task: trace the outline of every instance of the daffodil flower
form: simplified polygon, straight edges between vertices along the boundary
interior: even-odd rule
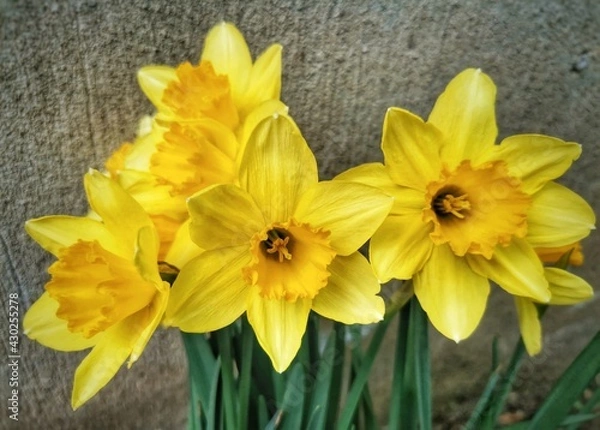
[[[185,200],[199,190],[216,183],[232,183],[237,179],[238,167],[248,136],[260,120],[275,113],[287,113],[287,107],[279,100],[281,84],[281,45],[273,44],[253,63],[248,47],[243,36],[233,24],[221,23],[211,29],[207,36],[199,65],[185,63],[175,68],[164,66],[148,66],[139,70],[138,77],[141,88],[156,107],[157,113],[150,122],[146,121],[134,144],[125,144],[111,156],[106,165],[108,171],[150,214],[158,229],[161,240],[160,259],[184,265],[188,258],[201,252],[200,247],[190,253],[194,246],[185,240],[186,236],[177,232],[188,228],[182,225],[188,216]]]
[[[149,66],[142,68],[138,74],[139,83],[144,92],[157,108],[160,120],[191,120],[208,117],[221,122],[231,128],[235,128],[243,118],[258,106],[266,101],[279,99],[281,87],[281,45],[273,44],[253,63],[249,49],[243,36],[233,24],[224,22],[212,28],[206,37],[204,47],[199,64],[195,66],[185,63],[176,68],[164,66]]]
[[[92,348],[76,370],[72,396],[72,408],[76,409],[86,402],[108,383],[127,359],[129,367],[137,360],[163,317],[169,296],[169,284],[162,281],[157,267],[158,239],[153,223],[140,206],[112,180],[96,171],[90,171],[84,178],[85,189],[92,209],[102,221],[87,217],[51,216],[30,220],[26,224],[26,231],[44,248],[59,259],[48,268],[52,279],[45,286],[46,291],[26,313],[23,324],[25,334],[45,346],[62,351],[76,351]]]
[[[491,79],[479,70],[468,69],[456,76],[438,99],[427,121],[403,109],[389,108],[384,121],[382,143],[385,165],[374,163],[360,166],[342,174],[337,179],[352,180],[380,187],[396,199],[390,214],[370,241],[370,258],[379,280],[413,279],[415,293],[432,323],[441,333],[457,342],[467,337],[476,329],[485,309],[491,280],[516,297],[547,304],[551,299],[551,283],[534,248],[553,248],[571,244],[587,236],[595,221],[591,208],[580,196],[553,181],[564,173],[581,153],[580,145],[544,135],[519,135],[506,138],[500,145],[495,145],[497,134],[494,108],[496,89]]]
[[[229,325],[245,312],[261,346],[271,358],[274,367],[279,373],[286,369],[298,351],[311,309],[322,316],[348,324],[377,322],[383,318],[384,304],[378,294],[380,286],[368,262],[357,250],[372,234],[389,212],[392,202],[391,198],[375,188],[349,182],[319,182],[315,158],[292,120],[283,114],[262,120],[250,138],[240,168],[240,187],[231,184],[217,185],[205,189],[191,198],[188,203],[191,216],[190,234],[195,243],[206,251],[183,268],[174,284],[164,324],[176,326],[186,332],[210,332]]]

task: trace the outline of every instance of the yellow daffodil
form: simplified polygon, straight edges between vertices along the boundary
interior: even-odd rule
[[[169,284],[162,281],[157,268],[158,238],[152,221],[137,203],[113,181],[96,171],[91,171],[84,178],[85,189],[92,209],[102,221],[88,217],[50,216],[28,221],[25,230],[44,248],[59,259],[48,268],[52,278],[45,286],[46,291],[26,313],[23,323],[25,335],[48,347],[62,351],[75,351],[93,348],[76,369],[71,406],[76,409],[87,401],[109,382],[128,358],[128,367],[138,359],[151,336],[161,321],[168,301]]]
[[[276,44],[269,47],[253,64],[248,47],[242,35],[233,24],[221,23],[213,28],[207,35],[200,63],[195,66],[185,63],[176,68],[164,66],[150,66],[142,68],[138,75],[140,86],[157,108],[157,114],[153,120],[145,122],[134,144],[125,144],[111,156],[106,166],[111,175],[138,201],[151,216],[157,227],[161,240],[160,259],[173,264],[176,259],[180,265],[201,251],[190,243],[182,233],[174,243],[177,231],[188,228],[181,225],[188,217],[185,201],[188,197],[209,185],[217,183],[232,183],[237,179],[238,167],[246,140],[258,122],[274,113],[287,113],[287,107],[279,101],[281,82],[281,46]]]
[[[192,121],[198,119],[210,118],[220,122],[232,129],[236,128],[250,112],[263,103],[272,100],[279,100],[281,85],[281,46],[273,43],[253,64],[250,52],[243,36],[233,24],[224,22],[212,28],[207,35],[199,64],[195,66],[185,63],[176,68],[164,66],[150,66],[142,68],[138,74],[139,83],[142,89],[158,110],[158,119],[163,120]]]
[[[338,179],[358,181],[380,187],[396,199],[390,214],[370,242],[370,255],[375,272],[381,281],[413,278],[415,293],[434,326],[446,336],[458,342],[471,334],[478,324],[485,309],[491,280],[513,295],[542,303],[550,302],[553,279],[549,279],[534,249],[561,247],[575,242],[588,235],[595,221],[593,212],[584,200],[572,191],[551,181],[563,174],[580,154],[580,145],[544,135],[519,135],[510,137],[495,146],[497,131],[494,108],[496,88],[490,78],[479,70],[468,69],[456,76],[438,99],[427,121],[403,109],[389,108],[384,122],[382,143],[385,165],[374,163],[360,166],[340,175]]]
[[[315,158],[292,120],[284,114],[267,118],[259,124],[250,138],[240,166],[240,187],[228,184],[209,187],[192,197],[188,203],[191,216],[190,234],[195,243],[206,251],[184,267],[173,286],[165,322],[187,332],[210,332],[229,325],[245,312],[261,346],[271,358],[274,368],[279,372],[284,371],[297,353],[311,309],[321,315],[347,324],[376,322],[383,318],[384,302],[377,294],[381,288],[368,262],[357,250],[372,234],[390,210],[392,199],[375,188],[349,182],[319,182]]]

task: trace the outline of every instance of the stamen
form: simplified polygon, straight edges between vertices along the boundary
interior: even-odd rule
[[[434,210],[437,214],[442,215],[451,214],[460,219],[464,219],[465,215],[460,211],[467,211],[471,209],[471,203],[467,200],[468,196],[467,193],[455,198],[451,193],[446,193],[437,196],[434,200]]]
[[[281,232],[274,229],[268,231],[267,234],[268,238],[263,242],[266,246],[266,252],[269,254],[273,254],[278,253],[278,259],[280,263],[286,260],[291,260],[292,256],[287,247],[290,237]]]

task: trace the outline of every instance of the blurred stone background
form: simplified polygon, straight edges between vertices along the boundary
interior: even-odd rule
[[[284,45],[282,97],[316,154],[323,179],[328,178],[356,164],[380,160],[380,131],[386,107],[400,106],[426,117],[434,101],[450,79],[466,67],[479,67],[492,76],[498,87],[497,116],[501,138],[521,132],[539,132],[582,143],[584,154],[562,181],[590,201],[597,214],[600,210],[600,2],[595,0],[417,1],[311,1],[289,0],[254,1],[80,0],[62,1],[0,0],[0,264],[2,336],[0,356],[7,357],[8,293],[18,293],[21,315],[41,293],[52,258],[27,237],[22,227],[26,219],[51,214],[84,214],[86,205],[81,179],[89,167],[98,167],[121,142],[133,138],[138,119],[153,110],[136,84],[136,70],[145,65],[197,62],[206,30],[223,19],[239,26],[255,55],[276,41]],[[83,355],[55,352],[22,338],[20,369],[20,423],[23,428],[132,428],[159,429],[184,428],[187,403],[186,362],[177,332],[162,330],[152,339],[140,360],[128,371],[123,369],[101,393],[74,414],[69,407],[73,373]],[[502,354],[508,355],[518,335],[512,301],[497,291],[492,297],[484,320],[474,336],[458,345],[432,333],[434,407],[438,429],[455,428],[464,422],[484,384],[490,367],[491,339],[498,334]],[[600,299],[575,307],[551,309],[543,320],[545,351],[525,364],[509,403],[512,418],[526,416],[534,410],[564,368],[599,328]],[[385,413],[393,352],[383,352],[371,382],[377,404]],[[598,289],[600,278],[598,234],[594,232],[585,243],[586,266],[578,271]],[[1,382],[1,399],[8,398],[8,385]],[[4,406],[0,428],[10,423]]]

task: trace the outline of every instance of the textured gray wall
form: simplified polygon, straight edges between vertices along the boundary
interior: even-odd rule
[[[84,214],[86,206],[81,180],[88,167],[98,167],[120,143],[133,137],[139,116],[153,112],[136,83],[135,70],[150,63],[175,65],[186,60],[197,61],[206,30],[221,20],[233,21],[242,31],[255,55],[275,41],[284,45],[282,96],[316,154],[323,177],[328,178],[355,164],[382,159],[378,147],[385,108],[400,105],[426,117],[436,97],[454,75],[466,67],[481,67],[498,85],[497,109],[500,137],[521,132],[540,132],[583,143],[583,155],[564,180],[600,211],[600,2],[595,0],[467,1],[248,1],[104,1],[86,0],[54,1],[0,0],[0,185],[1,199],[0,262],[2,335],[0,357],[7,357],[7,294],[18,292],[22,314],[41,293],[51,258],[26,236],[22,227],[25,219],[50,214]],[[20,418],[23,428],[174,428],[184,426],[187,395],[185,361],[177,332],[160,331],[131,371],[123,370],[107,388],[75,414],[68,408],[73,372],[82,355],[53,352],[22,338],[20,376]],[[489,364],[489,341],[494,334],[503,334],[501,345],[507,351],[516,337],[515,315],[509,302],[495,295],[483,324],[473,337],[457,346],[434,335],[433,346],[435,409],[445,428],[461,421],[482,386]],[[550,382],[599,327],[600,299],[576,308],[550,310],[544,322],[546,348],[541,357],[525,365],[524,381],[511,399],[513,408],[531,412],[549,387]],[[598,233],[585,242],[587,265],[581,272],[598,289],[600,275]],[[386,403],[386,392],[375,379],[373,384],[380,406]],[[390,361],[385,355],[377,369],[388,380]],[[3,406],[9,389],[3,377],[0,390]],[[0,428],[8,422],[4,406]]]

